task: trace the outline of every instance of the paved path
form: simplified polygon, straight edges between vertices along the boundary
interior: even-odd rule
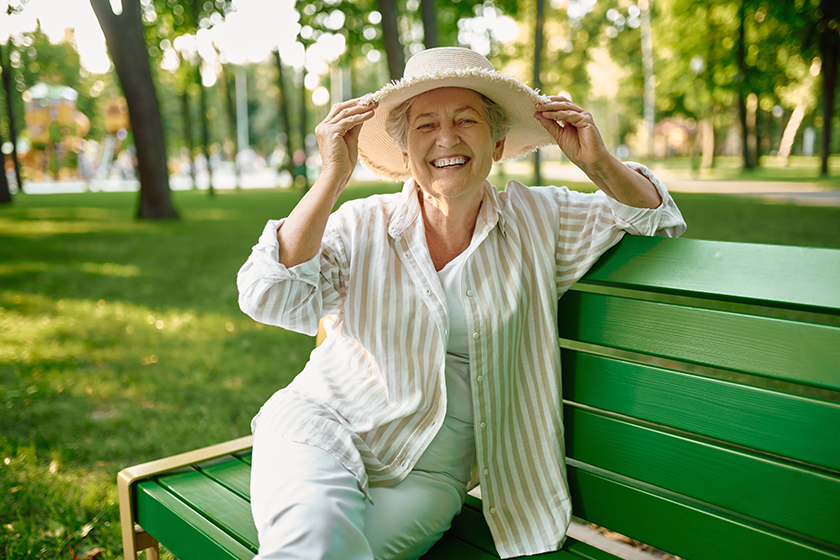
[[[771,181],[734,181],[688,180],[683,178],[684,176],[668,170],[655,170],[656,174],[668,187],[671,192],[681,193],[703,193],[726,194],[759,198],[780,203],[790,203],[807,206],[840,206],[840,178],[836,189],[829,188],[813,182]],[[564,165],[560,166],[546,166],[544,173],[546,178],[558,181],[589,181],[584,173],[574,166]]]
[[[657,170],[656,175],[665,182],[670,191],[678,193],[710,193],[754,197],[779,203],[790,203],[809,206],[840,206],[840,178],[836,190],[811,182],[685,180],[685,171],[681,174],[667,170]],[[26,193],[37,194],[95,191],[137,191],[140,183],[135,180],[102,180],[86,183],[81,181],[24,183]],[[576,166],[547,164],[542,171],[547,183],[561,184],[565,181],[585,182],[589,179]],[[259,172],[243,175],[241,183],[244,188],[270,188],[278,186],[288,186],[290,180],[268,169]],[[222,170],[214,173],[214,188],[222,190],[235,188],[236,178],[231,170]],[[509,173],[528,175],[532,171],[528,162],[513,162],[504,165]],[[170,185],[173,190],[186,190],[192,187],[189,177],[171,176]],[[354,175],[356,179],[369,180],[375,178],[363,169],[358,169]],[[199,188],[207,188],[208,181],[205,173],[198,176]]]

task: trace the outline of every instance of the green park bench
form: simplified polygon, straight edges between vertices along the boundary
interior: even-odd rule
[[[781,560],[840,559],[840,250],[629,236],[605,255],[559,302],[568,477],[575,516],[691,560],[758,559]],[[250,558],[257,552],[257,535],[249,509],[250,436],[232,442],[123,470],[119,478],[125,557],[133,560],[146,547],[155,558],[158,541],[180,559]],[[465,560],[498,558],[478,499],[470,496],[448,533],[424,558]],[[614,556],[570,537],[561,551],[543,554],[538,558],[607,560]]]

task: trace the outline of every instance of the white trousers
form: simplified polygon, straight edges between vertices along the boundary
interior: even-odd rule
[[[253,450],[251,481],[251,508],[260,539],[259,553],[254,560],[311,560],[318,559],[353,560],[416,559],[425,554],[450,526],[452,518],[460,512],[465,496],[464,483],[445,473],[423,471],[421,463],[397,486],[370,488],[373,504],[366,499],[355,478],[336,458],[319,448],[278,438],[271,430],[256,429]]]

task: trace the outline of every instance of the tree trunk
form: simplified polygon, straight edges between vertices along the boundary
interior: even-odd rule
[[[754,166],[759,166],[759,160],[757,130],[758,97],[755,93],[751,93],[746,96],[747,128],[747,146],[750,156],[750,160]]]
[[[784,165],[787,165],[788,161],[797,133],[806,113],[805,104],[798,104],[791,115],[785,128],[783,134],[780,144],[779,153],[778,157]]]
[[[233,156],[235,172],[236,188],[237,190],[241,188],[241,171],[238,156],[240,149],[238,138],[237,119],[234,97],[234,84],[229,71],[228,64],[222,64],[222,74],[225,97],[225,104],[227,112],[228,130],[234,146],[233,152]]]
[[[197,183],[195,167],[195,163],[193,155],[194,146],[191,111],[189,101],[188,87],[186,83],[180,96],[181,100],[181,108],[184,127],[184,133],[189,155],[190,172],[192,181],[192,188],[197,189]]]
[[[428,49],[437,47],[437,31],[436,24],[434,0],[421,0],[421,10],[424,32],[424,45],[426,49]]]
[[[541,89],[541,59],[543,47],[544,7],[544,0],[536,0],[535,37],[533,82],[533,88],[537,89]],[[534,186],[542,185],[540,149],[534,152],[534,163],[533,182]]]
[[[183,85],[181,92],[179,95],[180,99],[183,125],[184,138],[187,144],[190,169],[190,174],[192,182],[192,189],[197,189],[197,184],[194,155],[194,143],[192,117],[189,96],[189,81],[185,79]],[[190,63],[182,57],[181,52],[176,50],[179,62],[179,67]],[[184,74],[189,75],[188,68],[185,67]]]
[[[390,77],[391,80],[398,80],[402,77],[405,65],[405,58],[402,45],[400,41],[397,20],[397,8],[395,0],[378,0],[379,11],[382,17],[382,22],[383,40],[386,51]]]
[[[301,72],[301,106],[300,127],[301,147],[303,155],[303,161],[301,165],[301,175],[303,178],[303,185],[304,191],[308,191],[309,188],[307,162],[308,158],[308,151],[306,142],[307,130],[307,119],[306,117],[307,105],[306,101],[308,96],[305,84],[305,67]]]
[[[210,159],[209,150],[210,138],[209,129],[209,125],[207,117],[207,107],[206,90],[203,85],[201,73],[201,67],[202,63],[200,55],[198,55],[198,60],[195,71],[195,79],[199,89],[199,118],[201,123],[202,145],[203,153],[206,162],[208,177],[208,195],[212,197],[215,193],[213,185],[213,172]]]
[[[706,66],[704,74],[704,81],[707,91],[711,93],[715,89],[714,74],[714,69],[718,64],[715,54],[715,45],[717,41],[716,25],[711,14],[712,10],[707,8],[705,18],[707,44],[706,59]],[[710,100],[711,105],[707,109],[707,116],[701,124],[705,122],[703,146],[703,154],[701,166],[707,169],[713,168],[715,164],[715,136],[714,121],[715,113],[714,102]]]
[[[754,165],[749,144],[750,131],[749,130],[746,103],[747,94],[746,89],[745,35],[746,13],[746,7],[744,2],[741,2],[739,8],[739,28],[736,55],[739,71],[736,79],[738,92],[737,99],[738,113],[741,131],[741,141],[743,165],[743,169],[752,169]]]
[[[11,66],[9,58],[9,54],[10,42],[7,42],[6,49],[0,48],[0,67],[2,67],[2,72],[6,101],[9,124],[9,129],[10,141],[12,145],[12,156],[18,192],[23,193],[19,159],[17,152],[17,135],[13,107],[13,88],[11,82]]]
[[[11,203],[12,201],[11,193],[5,171],[5,157],[0,151],[0,204]],[[0,137],[0,146],[3,142],[2,137]]]
[[[279,51],[275,49],[274,54],[275,61],[278,71],[279,103],[279,114],[282,121],[278,129],[285,134],[287,155],[286,162],[287,170],[294,179],[293,145],[291,136],[293,132],[289,118],[289,108],[287,90],[285,84],[283,72],[283,66]]]
[[[837,80],[838,62],[840,47],[836,36],[830,36],[827,30],[822,38],[821,50],[822,58],[822,86],[823,116],[824,120],[821,151],[821,175],[828,175],[829,171],[828,167],[831,145],[832,122],[834,114],[834,99]],[[824,0],[823,5],[828,3]]]
[[[654,158],[655,122],[655,82],[650,11],[650,0],[640,0],[639,5],[641,12],[641,23],[640,28],[642,57],[644,76],[644,119],[646,124],[648,145],[647,149],[649,158]]]
[[[208,176],[208,195],[212,198],[215,194],[213,183],[213,172],[210,159],[209,150],[210,139],[209,128],[209,124],[207,118],[207,105],[206,92],[204,87],[201,73],[202,61],[201,55],[196,52],[197,62],[195,68],[195,82],[199,89],[199,117],[201,124],[202,144],[203,154],[205,159]],[[199,29],[199,14],[202,8],[201,0],[192,0],[190,12],[190,21],[194,32],[197,36]]]
[[[123,2],[123,12],[118,16],[113,13],[109,0],[89,0],[102,29],[128,105],[130,122],[133,131],[137,158],[137,165],[141,185],[138,218],[145,219],[177,218],[177,214],[171,203],[166,157],[165,141],[158,101],[153,83],[145,44],[140,2]]]
[[[700,124],[702,139],[702,150],[701,167],[705,169],[710,169],[714,167],[715,147],[715,133],[712,115],[702,120]]]

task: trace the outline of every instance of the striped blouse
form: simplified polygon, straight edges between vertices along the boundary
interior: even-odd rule
[[[265,404],[252,425],[269,418],[286,438],[323,448],[355,474],[361,488],[396,484],[407,475],[435,436],[446,414],[445,361],[449,323],[445,296],[426,244],[420,205],[413,180],[406,181],[402,192],[347,202],[331,215],[317,257],[289,269],[280,263],[276,231],[283,221],[270,221],[237,278],[240,308],[255,320],[306,334],[315,334],[322,316],[334,317],[325,342],[313,351],[303,371]],[[682,216],[662,183],[640,164],[627,164],[652,180],[664,202],[656,210],[624,206],[601,192],[584,194],[557,187],[529,188],[512,180],[501,193],[488,182],[464,268],[461,287],[470,341],[470,367],[478,481],[481,485],[484,514],[502,558],[555,550],[563,544],[571,513],[564,451],[557,299],[587,271],[597,258],[627,232],[638,235],[678,236],[686,228]]]

